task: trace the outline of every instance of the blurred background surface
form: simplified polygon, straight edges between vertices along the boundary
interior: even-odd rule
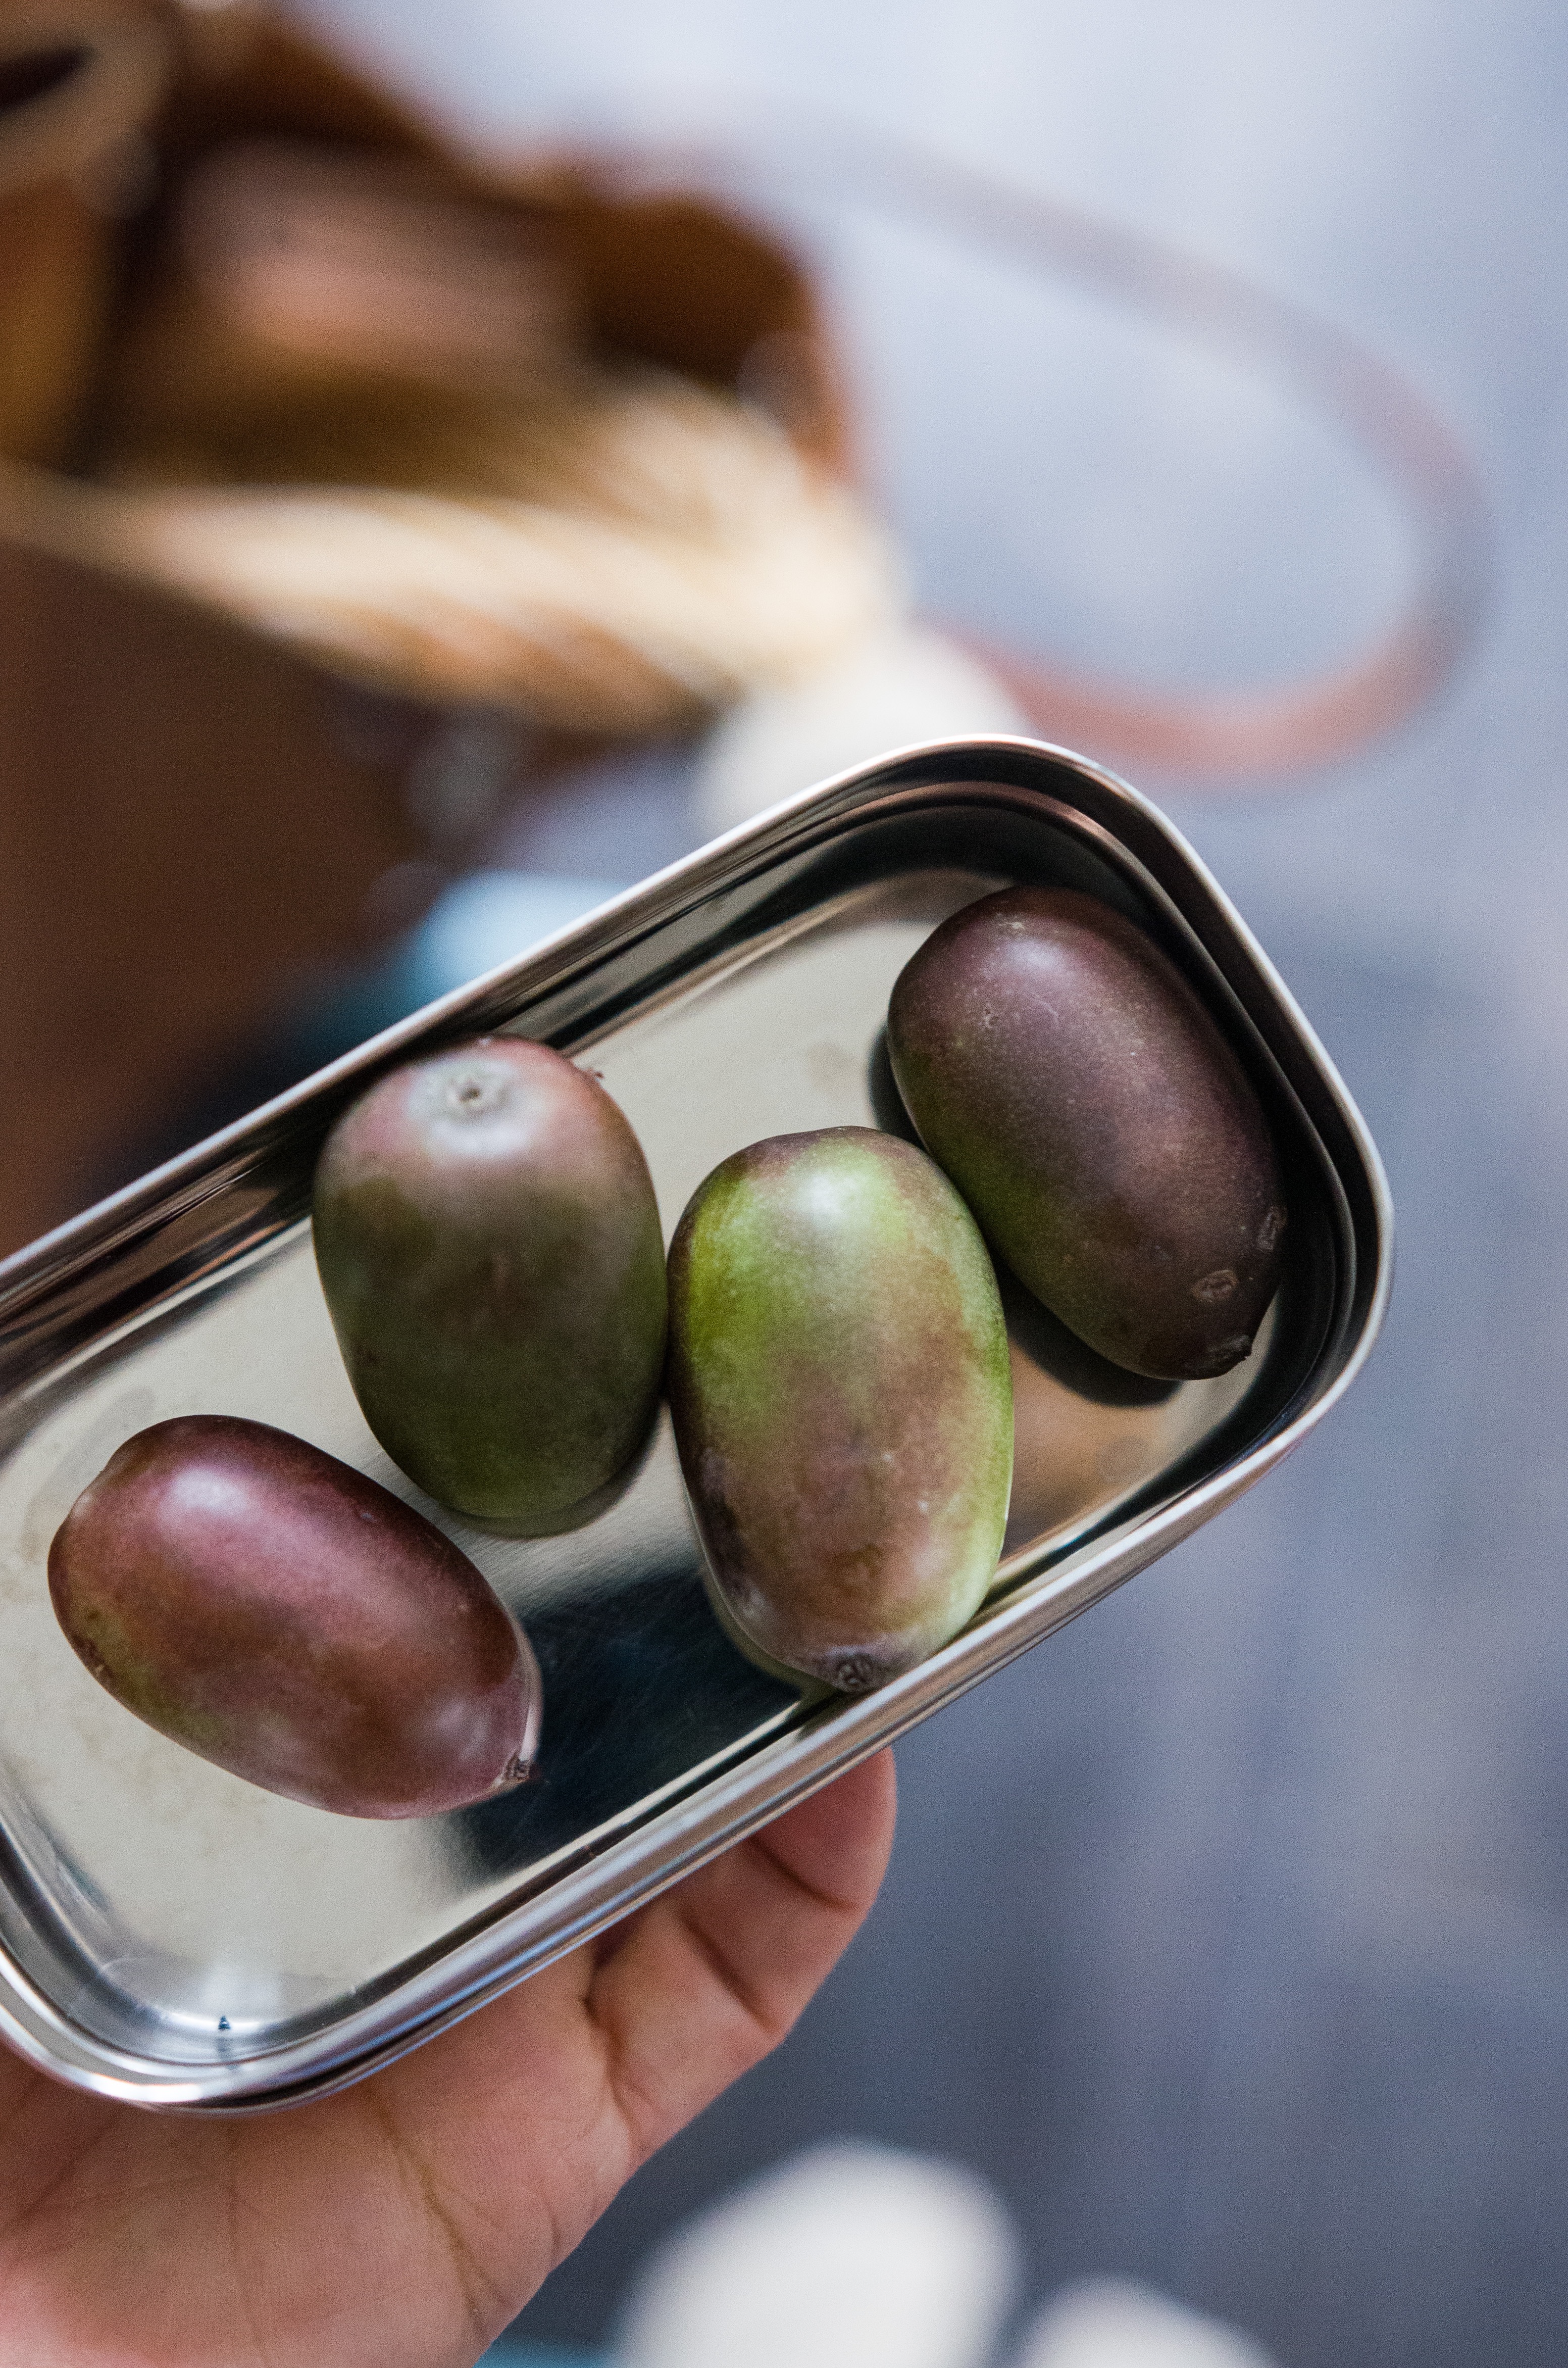
[[[816,273],[859,424],[864,472],[906,556],[919,610],[972,636],[1178,693],[1296,678],[1348,658],[1396,616],[1416,562],[1399,502],[1322,415],[1234,353],[958,238],[854,204],[801,130],[801,113],[902,141],[1221,266],[1352,335],[1403,374],[1471,456],[1492,523],[1491,596],[1472,653],[1440,697],[1393,735],[1289,778],[1126,768],[1189,833],[1276,959],[1361,1103],[1392,1171],[1401,1273],[1386,1340],[1356,1395],[1290,1466],[1131,1588],[902,1746],[903,1826],[891,1878],[867,1931],[786,2046],[645,2169],[525,2314],[519,2342],[595,2347],[655,2239],[756,2171],[822,2138],[878,2139],[968,2164],[1001,2192],[1024,2238],[1023,2302],[1092,2273],[1134,2278],[1245,2330],[1290,2368],[1528,2368],[1568,2354],[1568,28],[1540,0],[1053,5],[716,0],[573,11],[538,0],[313,0],[307,20],[492,154],[722,136],[737,178]],[[494,806],[452,871],[483,871],[367,969],[301,978],[284,1016],[123,1133],[88,1196],[572,909],[688,848],[778,768],[774,794],[934,724],[904,680],[812,716],[764,716],[751,743],[669,737]],[[449,798],[510,762],[469,718],[431,775]],[[963,729],[993,694],[967,680],[946,710]],[[401,884],[415,910],[446,886],[441,865]]]

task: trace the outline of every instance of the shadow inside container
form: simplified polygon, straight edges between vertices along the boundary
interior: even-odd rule
[[[686,1556],[605,1594],[579,1594],[527,1614],[527,1629],[540,1667],[545,1708],[538,1773],[528,1784],[462,1814],[457,1822],[470,1861],[486,1873],[511,1873],[567,1845],[728,1746],[800,1699],[796,1691],[757,1669],[730,1643],[711,1613],[695,1561]]]
[[[993,1254],[1009,1336],[1036,1367],[1081,1398],[1097,1406],[1119,1407],[1154,1406],[1167,1402],[1182,1385],[1179,1381],[1142,1375],[1114,1364],[1083,1341],[1024,1287]]]
[[[886,1029],[880,1029],[869,1058],[868,1078],[869,1092],[876,1124],[882,1131],[921,1148],[920,1139],[902,1099],[892,1069]]]

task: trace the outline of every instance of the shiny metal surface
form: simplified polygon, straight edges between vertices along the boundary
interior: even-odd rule
[[[67,2080],[153,2105],[235,2109],[288,2101],[356,2078],[592,1933],[1055,1629],[1210,1517],[1289,1451],[1349,1383],[1373,1339],[1389,1284],[1389,1206],[1375,1149],[1313,1038],[1210,878],[1146,801],[1076,757],[1000,739],[904,751],[791,803],[619,898],[506,970],[422,1014],[0,1267],[0,2008],[10,2042]],[[86,1677],[54,1626],[43,1575],[50,1537],[76,1493],[130,1432],[176,1412],[243,1413],[291,1429],[419,1501],[368,1433],[343,1372],[314,1275],[305,1212],[316,1149],[337,1110],[381,1066],[440,1042],[498,1027],[550,1041],[601,1073],[644,1143],[667,1230],[716,1160],[758,1135],[848,1121],[902,1124],[880,1035],[889,987],[935,922],[991,886],[1028,878],[1083,885],[1138,916],[1204,994],[1263,1092],[1285,1159],[1293,1212],[1286,1280],[1253,1358],[1221,1381],[1165,1388],[1113,1372],[1024,1303],[1012,1308],[1019,1461],[1006,1554],[992,1598],[964,1634],[905,1679],[856,1702],[804,1700],[744,1661],[709,1613],[667,1428],[618,1502],[568,1539],[501,1541],[437,1515],[527,1622],[546,1677],[542,1781],[504,1800],[442,1820],[384,1826],[337,1818],[258,1792],[142,1728]]]

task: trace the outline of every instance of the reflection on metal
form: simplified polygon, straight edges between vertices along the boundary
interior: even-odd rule
[[[1095,767],[1032,742],[938,743],[847,775],[691,857],[399,1027],[0,1266],[0,2030],[30,2058],[85,2088],[153,2103],[230,2109],[286,2101],[353,2079],[579,1942],[1032,1645],[1197,1527],[1287,1452],[1347,1385],[1371,1344],[1388,1287],[1388,1205],[1375,1151],[1309,1030],[1210,877],[1150,805]],[[51,1531],[118,1442],[153,1419],[199,1409],[278,1422],[418,1500],[370,1437],[347,1384],[315,1278],[306,1219],[315,1153],[338,1110],[390,1062],[468,1033],[507,1028],[590,1059],[639,1131],[668,1228],[717,1160],[761,1135],[844,1122],[898,1122],[881,1041],[889,988],[915,944],[956,905],[1010,880],[1057,881],[1094,892],[1142,920],[1192,981],[1248,1068],[1271,1115],[1293,1203],[1287,1270],[1269,1328],[1245,1366],[1217,1382],[1153,1386],[1104,1366],[1018,1294],[1009,1309],[1018,1391],[1017,1495],[996,1589],[970,1628],[924,1665],[869,1697],[807,1699],[743,1658],[710,1615],[667,1428],[598,1519],[567,1538],[506,1541],[437,1515],[528,1625],[546,1681],[540,1781],[505,1800],[444,1819],[386,1826],[336,1817],[258,1792],[142,1727],[87,1679],[52,1622],[44,1576]]]

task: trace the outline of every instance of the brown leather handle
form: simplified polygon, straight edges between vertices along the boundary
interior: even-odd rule
[[[1383,635],[1336,669],[1276,685],[1186,691],[1074,671],[1018,639],[1004,647],[939,620],[1004,678],[1038,732],[1101,758],[1196,780],[1205,791],[1250,788],[1273,775],[1332,761],[1406,721],[1444,684],[1473,642],[1484,604],[1491,556],[1485,500],[1468,454],[1403,376],[1336,326],[1249,280],[1165,244],[893,137],[802,108],[760,114],[682,148],[629,142],[600,160],[607,186],[624,191],[673,175],[723,194],[846,204],[961,242],[975,255],[1079,285],[1270,379],[1371,462],[1405,518],[1415,564],[1405,609]]]

